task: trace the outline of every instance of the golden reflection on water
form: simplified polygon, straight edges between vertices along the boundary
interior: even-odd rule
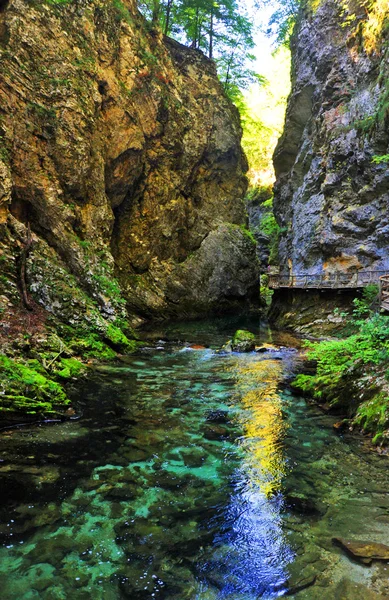
[[[260,487],[261,491],[268,497],[280,492],[282,479],[286,472],[286,466],[283,451],[282,441],[287,427],[282,415],[282,401],[278,392],[278,387],[282,377],[282,365],[280,361],[274,360],[261,360],[258,356],[254,356],[250,361],[247,356],[242,361],[238,356],[232,368],[236,379],[237,400],[242,404],[245,409],[239,418],[244,429],[244,438],[242,442],[246,451],[245,467],[250,471],[250,480]]]

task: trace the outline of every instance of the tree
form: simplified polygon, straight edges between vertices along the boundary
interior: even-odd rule
[[[293,31],[298,13],[302,0],[277,0],[275,3],[274,0],[255,0],[256,7],[260,10],[261,8],[270,7],[275,8],[271,15],[267,25],[267,34],[270,36],[275,38],[276,45],[284,45],[289,46],[290,38]]]
[[[235,0],[146,0],[139,6],[145,17],[152,20],[154,25],[157,19],[163,32],[192,47],[201,50],[216,62],[220,78],[226,91],[232,99],[236,99],[239,94],[239,90],[248,86],[256,77],[255,73],[249,68],[249,64],[254,58],[249,51],[254,47],[253,34],[253,23],[245,13],[243,7]]]

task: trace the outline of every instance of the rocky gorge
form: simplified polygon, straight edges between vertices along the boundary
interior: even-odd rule
[[[386,87],[388,52],[387,1],[301,0],[292,44],[293,78],[284,133],[274,154],[277,174],[274,202],[271,189],[250,190],[244,207],[247,162],[240,144],[242,130],[238,112],[218,81],[214,62],[194,47],[188,48],[163,35],[153,18],[145,20],[132,0],[0,0],[0,587],[6,600],[195,600],[274,600],[282,596],[303,600],[385,600],[388,596],[389,477],[387,467],[389,435],[389,319],[372,308],[377,290],[278,289],[269,312],[257,309],[257,290],[269,306],[273,291],[265,287],[272,273],[350,274],[362,269],[387,270],[388,97]],[[249,231],[245,213],[261,225]],[[302,339],[320,335],[322,342]]]

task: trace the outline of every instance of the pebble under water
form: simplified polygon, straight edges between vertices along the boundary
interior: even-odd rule
[[[80,419],[68,422],[11,428],[1,431],[0,474],[1,505],[0,592],[1,600],[72,600],[161,599],[242,600],[271,599],[283,596],[311,600],[364,600],[389,598],[389,565],[382,561],[366,565],[354,561],[332,542],[333,537],[389,543],[389,489],[388,458],[371,453],[362,438],[339,436],[331,429],[334,420],[291,393],[285,383],[295,367],[297,352],[291,347],[261,353],[221,354],[216,351],[239,325],[221,321],[149,333],[150,347],[118,364],[100,365],[78,389],[76,398],[82,414]],[[288,337],[261,332],[261,341],[293,345]]]

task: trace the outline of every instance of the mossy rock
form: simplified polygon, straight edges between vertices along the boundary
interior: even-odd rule
[[[129,340],[123,332],[119,328],[112,324],[109,324],[106,330],[104,337],[107,341],[109,345],[113,347],[115,350],[125,352],[133,352],[136,348],[137,343],[133,340]]]
[[[66,407],[71,403],[61,385],[47,376],[42,366],[38,361],[31,361],[27,364],[13,360],[4,355],[0,355],[0,372],[2,393],[0,396],[0,413],[19,413],[42,416],[64,411]]]
[[[370,399],[362,403],[358,408],[354,421],[357,426],[362,427],[365,432],[374,434],[373,441],[374,444],[387,444],[389,424],[389,398],[386,392],[378,392]]]
[[[87,367],[80,361],[74,358],[62,358],[60,361],[60,370],[55,374],[63,379],[70,379],[74,377],[78,377],[84,373]]]
[[[255,335],[247,330],[237,330],[235,333],[231,342],[231,347],[233,351],[238,352],[249,352],[255,350]]]

